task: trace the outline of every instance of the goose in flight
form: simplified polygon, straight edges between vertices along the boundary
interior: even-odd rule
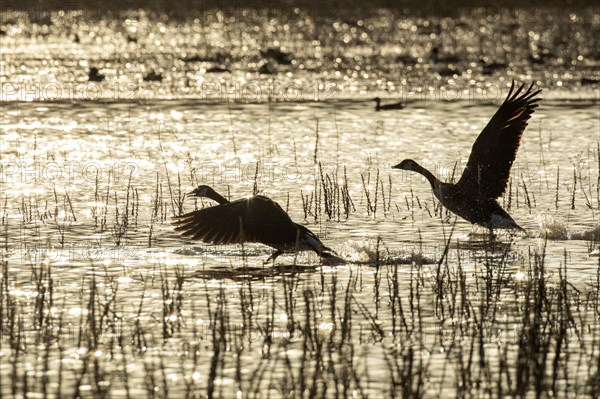
[[[194,211],[175,217],[173,224],[176,230],[184,236],[207,243],[222,245],[251,242],[261,243],[272,247],[276,249],[265,262],[275,259],[285,252],[294,252],[311,250],[324,258],[330,257],[336,252],[325,246],[314,233],[307,228],[292,221],[288,214],[276,202],[265,196],[259,195],[230,202],[207,185],[201,185],[187,195],[193,197],[205,197],[215,201],[218,205]]]
[[[502,195],[505,191],[512,166],[525,128],[541,98],[536,97],[542,90],[533,90],[533,83],[525,90],[525,84],[515,90],[514,80],[506,99],[480,134],[473,145],[467,164],[459,181],[455,184],[442,182],[429,171],[413,160],[407,158],[392,168],[414,171],[424,176],[429,182],[437,199],[450,211],[472,223],[486,227],[491,230],[495,228],[517,229],[523,230],[499,204],[496,199]]]

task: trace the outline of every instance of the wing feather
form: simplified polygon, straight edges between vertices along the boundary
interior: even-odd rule
[[[517,151],[520,145],[522,135],[530,118],[541,99],[537,96],[542,90],[533,90],[533,83],[523,92],[525,85],[521,85],[515,92],[515,84],[513,80],[511,88],[505,100],[480,134],[473,145],[469,159],[457,187],[483,197],[495,199],[502,195],[506,188],[512,165],[516,157]]]
[[[175,217],[173,224],[178,232],[195,240],[200,240],[206,243],[221,244],[228,244],[242,242],[257,242],[276,245],[288,245],[295,242],[298,230],[298,225],[292,221],[288,214],[275,202],[268,198],[260,195],[251,198],[243,199],[198,210]]]
[[[173,223],[175,231],[179,232],[184,236],[190,237],[195,240],[200,240],[206,243],[221,244],[228,244],[234,236],[236,242],[239,235],[239,220],[238,213],[242,207],[241,203],[246,200],[240,200],[233,202],[197,210],[175,217]]]

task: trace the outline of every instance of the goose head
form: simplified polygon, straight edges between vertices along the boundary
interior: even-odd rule
[[[215,193],[214,189],[207,185],[200,185],[197,187],[192,191],[186,194],[189,197],[209,197],[214,193]]]
[[[229,202],[227,199],[218,193],[211,187],[207,185],[200,185],[191,192],[186,194],[187,197],[203,197],[208,198],[221,204],[225,204]]]
[[[413,171],[418,168],[418,165],[414,160],[410,159],[406,159],[391,168],[398,169],[409,170]]]

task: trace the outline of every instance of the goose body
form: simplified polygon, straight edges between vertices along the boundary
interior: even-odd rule
[[[93,82],[101,82],[105,80],[105,75],[104,75],[100,73],[98,68],[92,66],[89,70],[88,77],[88,81]]]
[[[375,109],[376,111],[385,110],[399,110],[405,108],[405,105],[401,102],[390,104],[381,105],[381,99],[377,96],[374,100],[376,103]]]
[[[439,47],[434,47],[431,49],[430,56],[430,62],[433,64],[455,64],[459,62],[460,62],[460,58],[454,55],[440,55],[440,51]]]
[[[154,71],[150,71],[149,73],[143,76],[143,81],[148,82],[161,82],[163,78],[162,74],[158,73]]]
[[[424,176],[430,182],[434,194],[441,204],[452,212],[468,221],[491,229],[502,228],[523,230],[499,204],[496,199],[504,193],[508,182],[511,168],[516,156],[524,130],[540,99],[536,97],[542,90],[532,91],[533,84],[524,91],[525,85],[520,86],[516,91],[513,81],[508,96],[474,143],[467,164],[459,181],[455,184],[442,182],[429,171],[413,160],[407,158],[392,168],[414,171]]]
[[[292,58],[290,54],[282,51],[279,49],[273,48],[269,48],[266,50],[259,50],[261,56],[266,59],[270,59],[276,62],[281,65],[292,65]]]
[[[312,250],[322,257],[329,257],[333,251],[322,243],[315,234],[305,227],[292,221],[288,214],[274,201],[264,195],[259,195],[230,202],[208,186],[200,185],[187,196],[205,197],[216,201],[218,205],[190,212],[176,217],[174,222],[175,230],[188,237],[208,243],[222,245],[251,242],[264,244],[277,249],[266,261],[273,260],[285,252],[294,252]]]

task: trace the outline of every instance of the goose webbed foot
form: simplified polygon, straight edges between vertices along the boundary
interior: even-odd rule
[[[264,264],[266,264],[270,262],[271,261],[275,262],[276,258],[284,253],[284,251],[278,249],[269,256],[263,263]]]

